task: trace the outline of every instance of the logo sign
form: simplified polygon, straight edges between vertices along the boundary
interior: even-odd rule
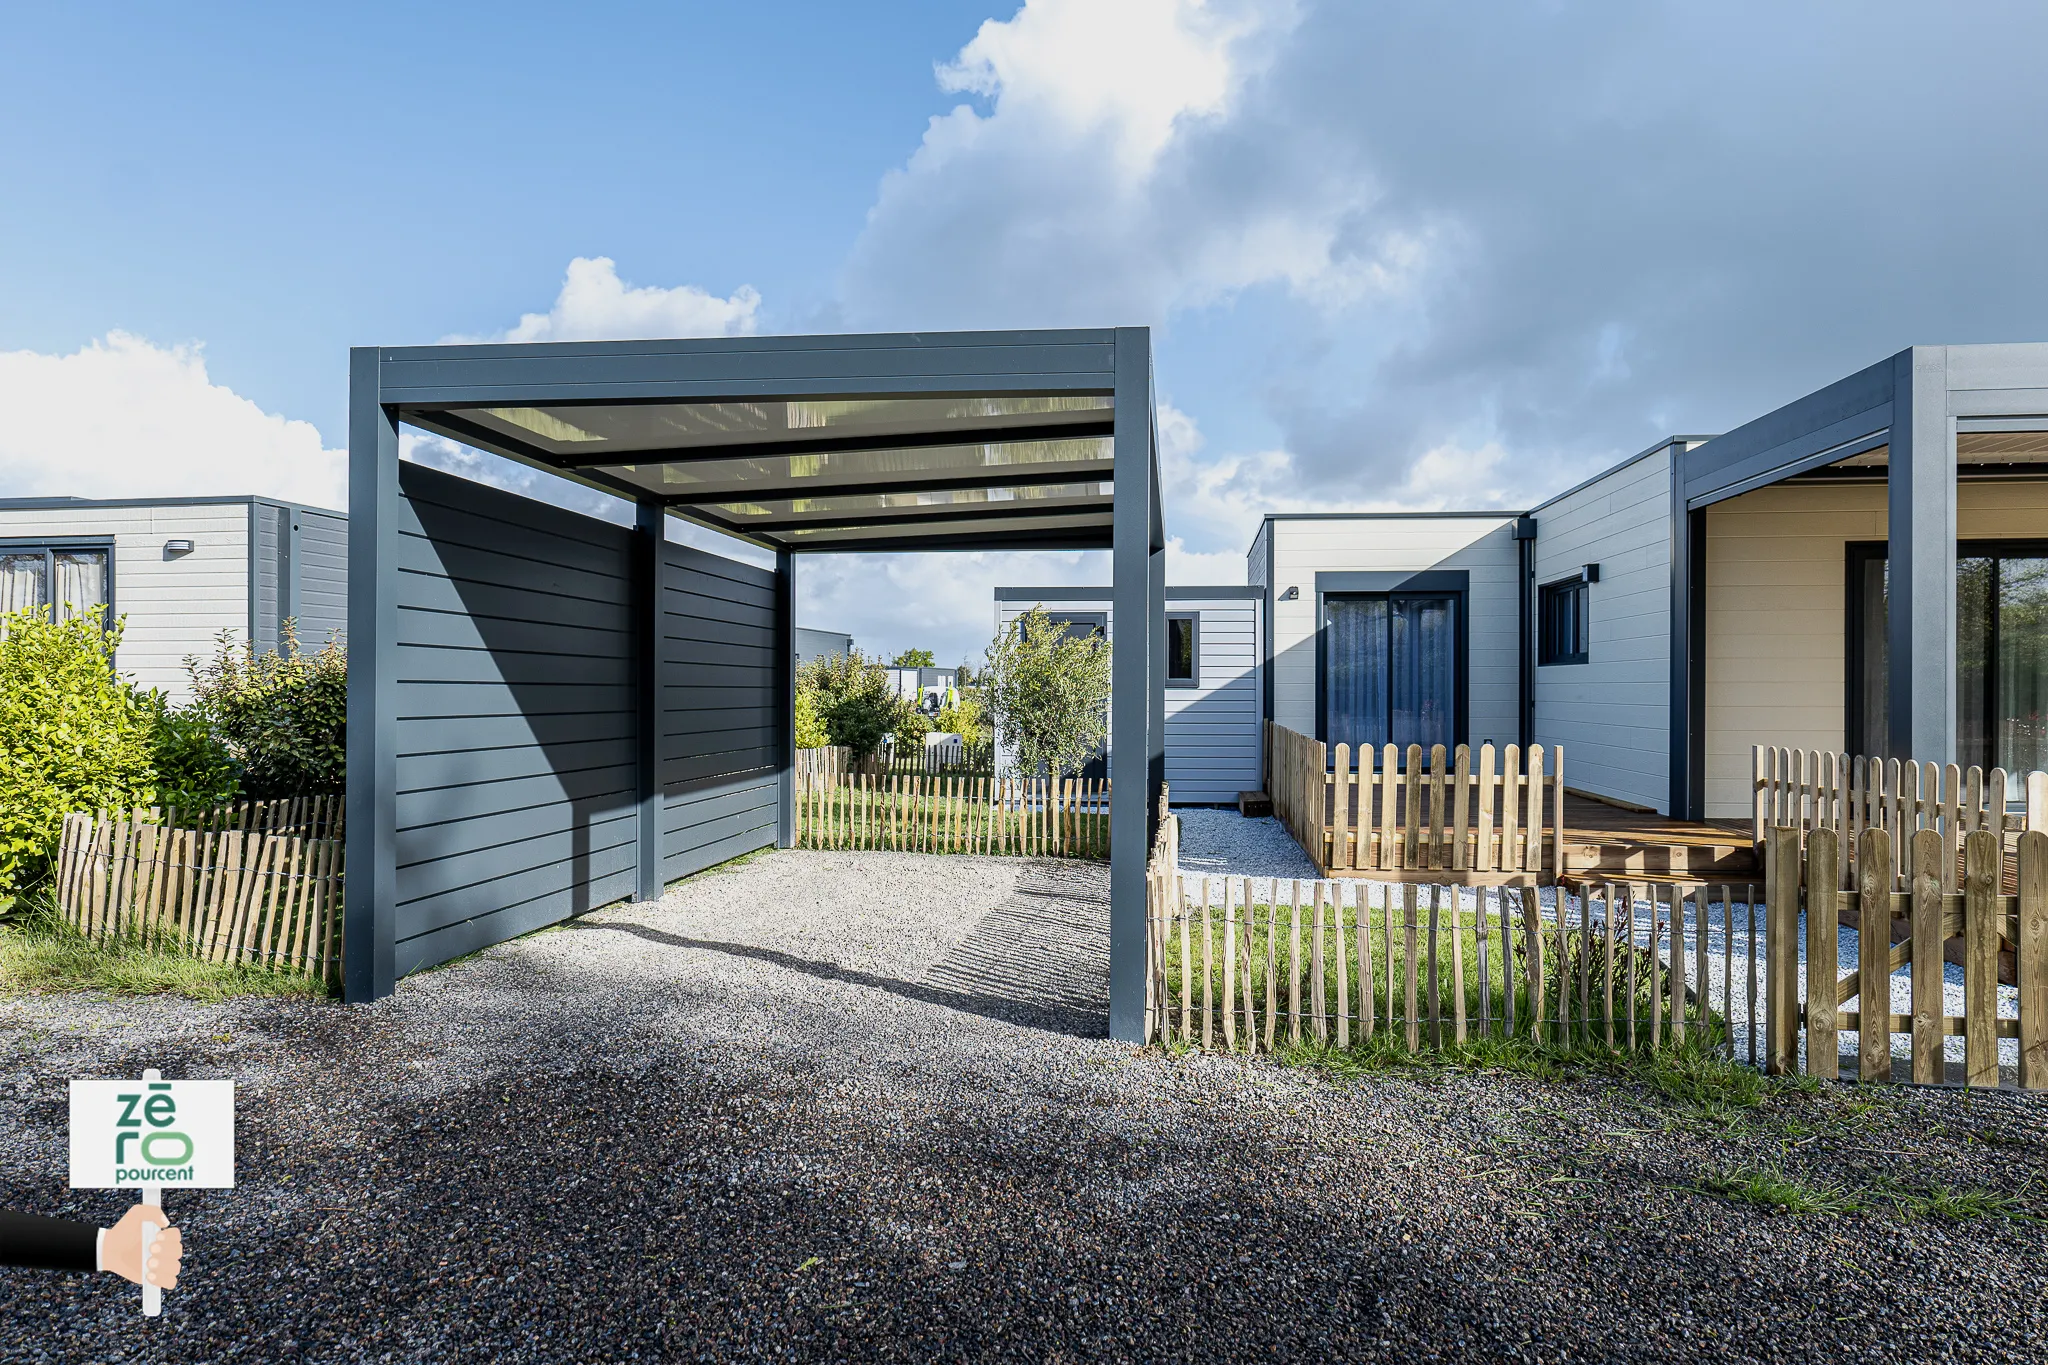
[[[229,1080],[160,1080],[152,1070],[149,1080],[72,1080],[70,1084],[70,1186],[75,1189],[190,1188],[231,1188],[234,1184],[234,1082]]]

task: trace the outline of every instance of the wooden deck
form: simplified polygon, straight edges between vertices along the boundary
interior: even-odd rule
[[[1745,881],[1761,878],[1761,866],[1746,823],[1697,823],[1675,820],[1649,812],[1635,812],[1568,791],[1564,808],[1567,877],[1579,881],[1608,879]],[[1326,869],[1327,876],[1382,880],[1392,874],[1356,869]],[[1324,828],[1335,822],[1334,792],[1326,796]],[[1396,800],[1395,822],[1397,829],[1405,812],[1405,801]],[[1377,806],[1367,818],[1369,827],[1381,819]],[[1406,879],[1426,878],[1426,872],[1406,873]],[[1547,828],[1544,835],[1546,851],[1551,837]],[[1473,876],[1472,881],[1496,879]]]

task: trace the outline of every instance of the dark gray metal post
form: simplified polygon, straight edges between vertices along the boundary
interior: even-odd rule
[[[1152,425],[1151,362],[1147,328],[1118,328],[1115,334],[1114,456],[1117,473],[1113,510],[1112,603],[1116,630],[1126,643],[1112,652],[1111,781],[1110,1037],[1127,1042],[1143,1042],[1145,989],[1144,970],[1148,862],[1153,801],[1151,720],[1161,675],[1153,672],[1154,647],[1153,484],[1146,471],[1151,459]]]
[[[778,768],[778,802],[777,847],[788,848],[795,845],[794,720],[795,587],[794,582],[794,554],[786,549],[776,551],[775,610],[775,685]]]
[[[633,556],[639,787],[637,862],[637,897],[643,901],[659,899],[665,888],[662,860],[663,806],[660,773],[661,749],[661,684],[663,665],[662,590],[661,578],[667,516],[659,501],[643,498],[636,503],[636,536]]]
[[[1913,347],[1895,357],[1893,412],[1888,463],[1888,737],[1893,757],[1951,763],[1956,758],[1956,427],[1948,409],[1948,359],[1946,347]]]
[[[346,886],[343,917],[343,988],[346,1001],[360,1004],[390,994],[394,985],[394,937],[396,878],[396,555],[399,509],[397,420],[381,403],[379,350],[365,346],[350,352],[350,421],[348,667],[346,815]]]

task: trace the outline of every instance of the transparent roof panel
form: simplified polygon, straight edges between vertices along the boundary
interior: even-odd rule
[[[764,493],[771,495],[800,492],[806,483],[837,486],[853,483],[884,489],[888,484],[979,472],[1043,471],[1049,482],[1078,475],[1101,477],[1112,467],[1113,442],[1109,437],[826,452],[741,458],[719,458],[638,465],[605,466],[605,471],[638,487],[666,494]]]
[[[478,407],[448,410],[468,421],[549,454],[584,460],[599,452],[668,450],[755,443],[900,437],[938,432],[1101,423],[1113,416],[1113,398],[1106,395],[1057,394],[922,398],[866,398],[581,405]]]
[[[2048,462],[2048,432],[2000,432],[1968,431],[1957,433],[1957,456],[1959,464],[2035,464]],[[1838,462],[1834,467],[1884,467],[1888,464],[1889,446],[1881,445],[1874,449]]]
[[[1007,517],[988,512],[968,518],[935,518],[908,525],[841,526],[795,527],[775,531],[774,536],[797,548],[829,542],[896,539],[914,537],[973,536],[997,537],[1007,534],[1033,534],[1066,531],[1109,531],[1113,523],[1113,513],[1105,505],[1101,510],[1062,516],[1028,517]]]
[[[1027,507],[1033,510],[1068,506],[1083,509],[1107,503],[1113,495],[1113,483],[1103,482],[1035,485],[1009,488],[960,489],[896,493],[843,494],[824,497],[741,501],[708,505],[706,511],[744,526],[749,521],[808,519],[829,523],[837,518],[900,514],[907,516],[942,516],[955,511],[994,515],[1013,508]]]

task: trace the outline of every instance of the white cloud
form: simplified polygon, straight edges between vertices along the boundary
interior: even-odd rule
[[[1382,292],[1400,292],[1433,261],[1433,227],[1368,225],[1362,219],[1377,197],[1372,177],[1332,139],[1274,137],[1262,118],[1264,73],[1298,20],[1297,5],[1236,0],[1028,0],[1010,20],[986,22],[954,60],[936,69],[942,89],[979,96],[987,112],[965,103],[933,119],[907,165],[886,175],[843,279],[845,302],[861,325],[1009,326],[1163,322],[1174,310],[1211,304],[1270,283],[1321,306],[1342,306]]]
[[[751,286],[741,286],[725,299],[689,283],[672,287],[630,286],[620,279],[613,259],[577,257],[570,262],[560,291],[548,312],[523,314],[518,324],[493,339],[514,342],[641,339],[650,338],[743,335],[756,331],[761,297]]]
[[[26,351],[0,352],[0,487],[10,496],[128,497],[256,494],[330,508],[346,507],[346,455],[326,447],[314,425],[263,411],[257,404],[210,379],[198,344],[163,347],[126,332],[114,331],[66,356]]]

